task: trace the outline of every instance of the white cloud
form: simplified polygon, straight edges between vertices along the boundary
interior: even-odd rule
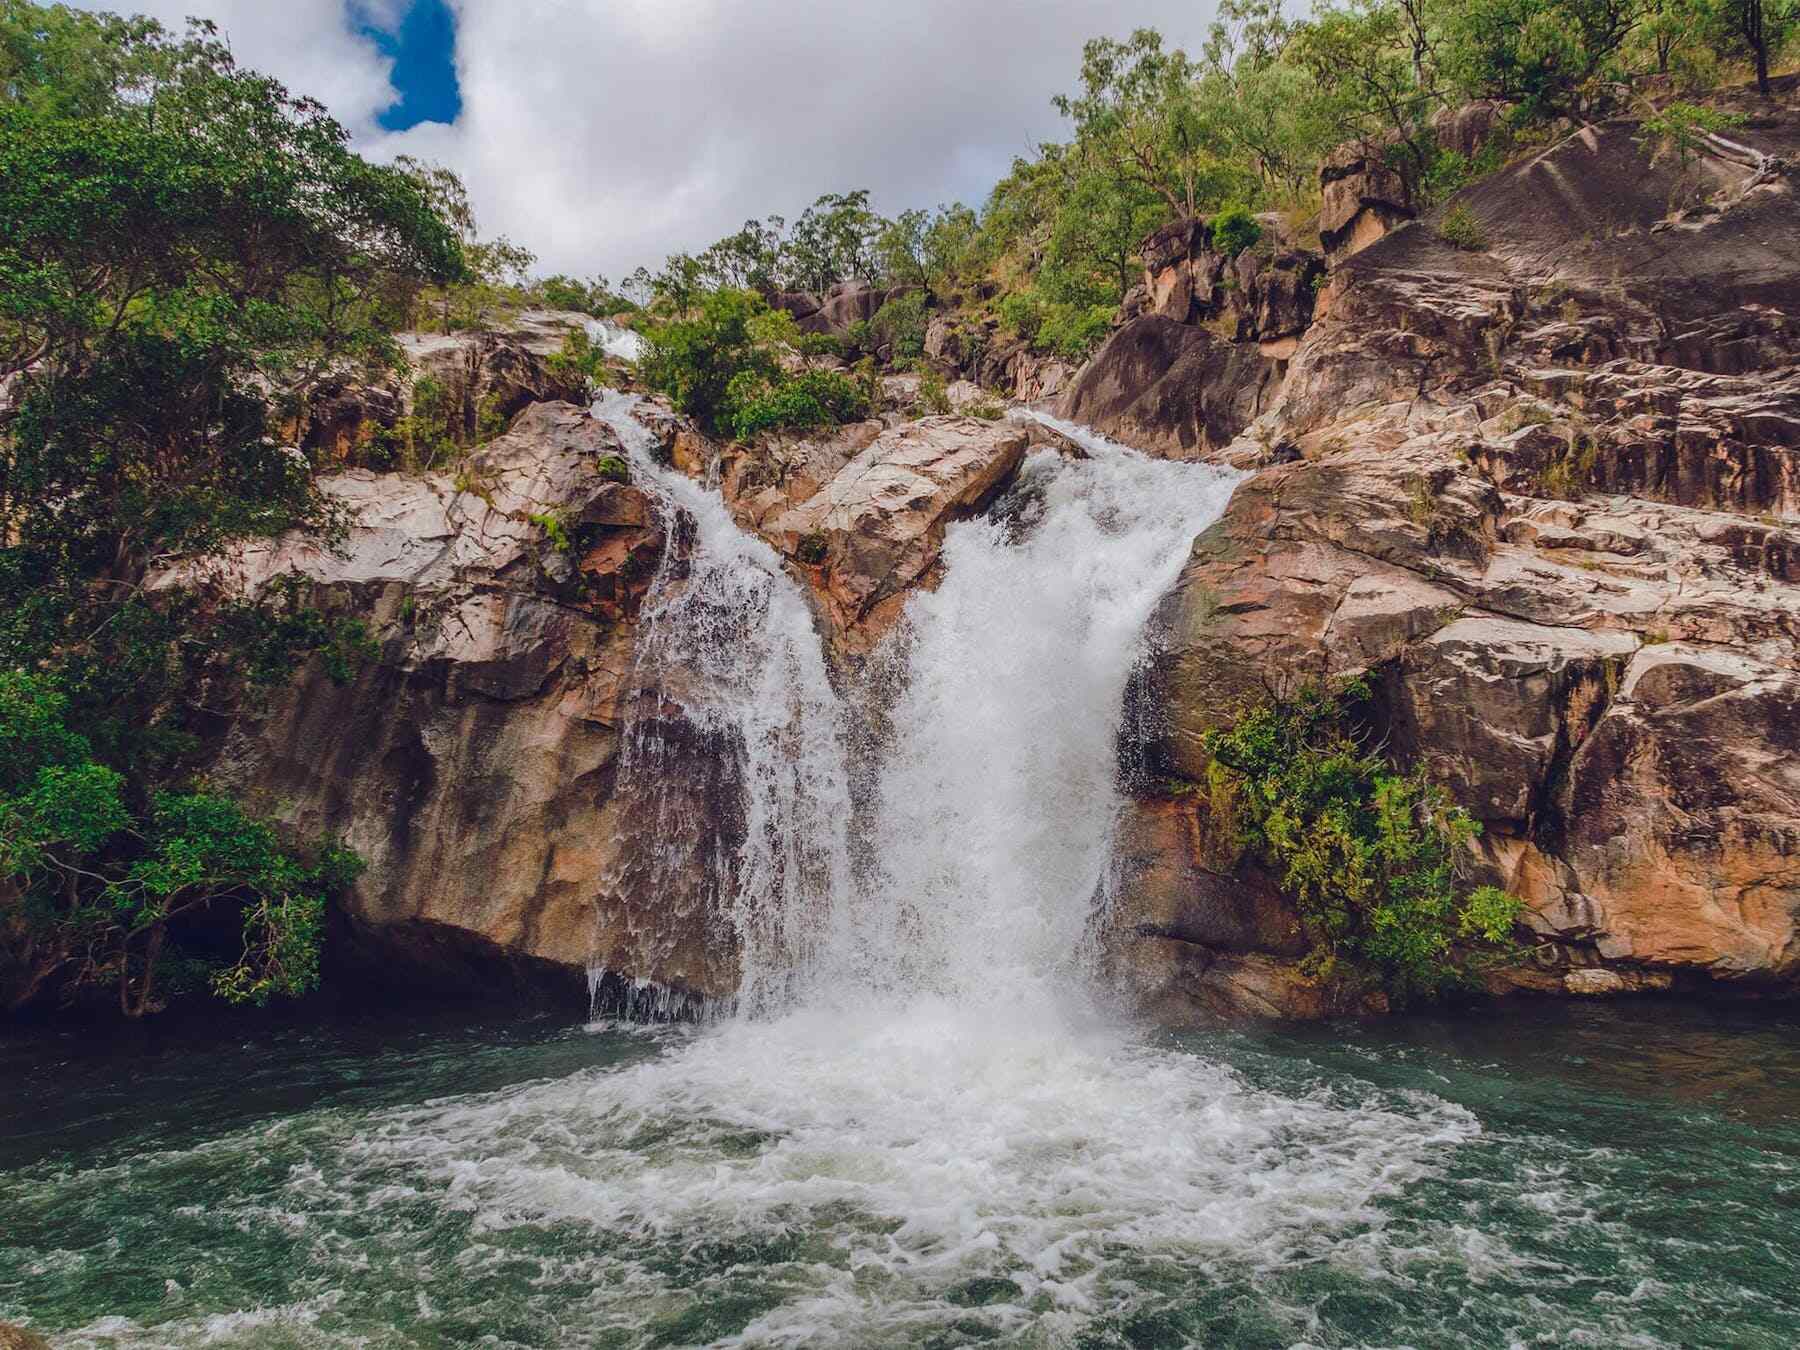
[[[215,20],[239,63],[283,80],[295,93],[310,96],[325,104],[346,127],[361,137],[376,132],[376,118],[397,100],[391,81],[393,63],[352,27],[345,6],[337,0],[76,0],[77,7],[146,14],[179,31],[189,15]],[[364,7],[377,18],[405,10],[406,0],[375,0]]]
[[[409,153],[442,161],[465,175],[485,231],[505,233],[537,252],[545,269],[620,275],[677,249],[699,248],[753,216],[794,214],[822,192],[868,186],[883,211],[961,198],[977,204],[1015,156],[1061,131],[1049,97],[1073,85],[1083,40],[1148,24],[1194,48],[1213,9],[1205,0],[1140,0],[1128,10],[1111,0],[466,0],[455,0],[463,113],[454,126],[426,124],[396,135],[373,131],[372,119],[392,98],[388,63],[347,27],[338,0],[139,0],[140,7],[165,15],[202,12],[230,30],[239,58],[325,100],[375,156]]]

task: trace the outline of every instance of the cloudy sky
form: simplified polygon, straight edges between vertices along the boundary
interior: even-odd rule
[[[217,20],[239,59],[326,103],[372,157],[408,153],[447,164],[466,177],[485,233],[505,233],[538,253],[542,270],[620,276],[676,250],[702,247],[752,216],[793,215],[822,192],[869,187],[882,211],[959,199],[978,204],[1015,155],[1061,131],[1049,97],[1072,86],[1085,38],[1155,25],[1172,41],[1197,48],[1213,7],[1209,0],[507,0],[88,0],[88,7],[142,11],[174,23],[191,13]]]

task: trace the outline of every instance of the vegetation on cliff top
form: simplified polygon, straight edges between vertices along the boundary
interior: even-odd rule
[[[337,522],[306,461],[274,439],[275,422],[345,362],[378,369],[399,363],[392,333],[427,288],[467,282],[463,240],[414,171],[366,163],[322,108],[235,64],[208,24],[175,36],[152,22],[0,0],[0,377],[8,391],[0,421],[0,856],[0,1009],[105,983],[134,1016],[158,1005],[166,973],[202,961],[215,992],[239,1000],[302,992],[316,980],[320,896],[348,873],[341,853],[288,847],[270,828],[193,779],[189,764],[201,731],[314,655],[345,676],[368,645],[360,626],[319,613],[292,579],[247,599],[161,576],[178,559],[297,529],[329,537]]]
[[[672,255],[659,273],[641,269],[620,288],[660,317],[686,316],[713,290],[821,292],[840,284],[916,289],[914,304],[951,315],[965,353],[969,345],[1021,339],[1038,351],[1079,359],[1105,336],[1114,310],[1141,273],[1140,243],[1155,229],[1180,219],[1208,217],[1221,252],[1276,245],[1253,213],[1278,213],[1298,233],[1319,207],[1320,166],[1345,140],[1358,141],[1388,161],[1420,202],[1436,201],[1501,163],[1508,146],[1540,141],[1561,117],[1590,118],[1638,106],[1643,89],[1690,94],[1751,73],[1762,77],[1800,35],[1800,0],[1330,0],[1298,19],[1275,0],[1225,0],[1198,56],[1168,47],[1153,29],[1085,44],[1078,89],[1054,99],[1073,135],[1018,159],[980,211],[960,203],[880,217],[865,190],[826,194],[795,219],[757,218],[698,253]],[[1502,122],[1473,158],[1443,144],[1433,120],[1479,98],[1493,100],[1503,109]],[[921,321],[903,341],[873,323],[852,330],[849,355],[874,354],[903,365],[920,357]]]

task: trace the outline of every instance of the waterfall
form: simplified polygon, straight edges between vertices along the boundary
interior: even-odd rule
[[[728,919],[743,970],[737,1005],[746,1012],[768,1012],[789,1002],[791,982],[816,966],[816,949],[851,886],[847,834],[850,811],[842,704],[833,690],[806,600],[770,545],[737,529],[718,494],[654,459],[655,436],[633,418],[634,396],[608,392],[594,408],[622,437],[636,484],[650,496],[670,538],[642,608],[616,792],[623,801],[629,870],[607,879],[613,895],[638,894],[689,923],[694,902]]]
[[[645,350],[645,341],[638,333],[610,319],[589,318],[584,324],[590,341],[600,348],[606,355],[632,362],[640,360]]]
[[[621,791],[631,795],[630,827],[654,838],[651,868],[630,882],[672,892],[683,875],[705,874],[709,902],[729,918],[741,958],[740,1010],[761,1015],[812,1005],[846,1008],[927,997],[957,1008],[1002,1007],[1010,1017],[1066,1005],[1090,975],[1095,931],[1107,905],[1113,832],[1122,804],[1115,754],[1127,681],[1142,655],[1147,617],[1175,578],[1193,538],[1220,513],[1237,476],[1219,468],[1154,460],[1073,425],[1042,417],[1082,449],[1082,458],[1045,450],[1031,454],[998,510],[947,530],[940,587],[915,595],[864,685],[842,698],[833,688],[804,596],[771,547],[738,529],[716,493],[655,462],[629,396],[610,394],[596,408],[624,437],[636,480],[652,496],[673,537],[640,617],[637,708],[621,757]],[[693,768],[659,704],[675,704],[684,730],[728,755],[742,833],[731,843],[686,807]],[[882,707],[880,733],[853,737],[849,705]]]
[[[1127,682],[1142,656],[1146,621],[1184,562],[1192,539],[1221,512],[1237,475],[1212,467],[1153,460],[1082,428],[1038,415],[1086,451],[1079,460],[1046,449],[1029,456],[1009,494],[990,517],[957,523],[946,534],[940,587],[913,596],[895,641],[906,653],[879,763],[869,851],[878,867],[863,926],[865,946],[888,955],[889,980],[959,1001],[1015,1004],[1078,989],[1090,973],[1095,926],[1105,918],[1114,827],[1122,807],[1116,752]]]

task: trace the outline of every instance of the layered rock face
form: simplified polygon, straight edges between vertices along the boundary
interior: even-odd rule
[[[320,607],[366,618],[381,654],[354,682],[338,685],[312,669],[266,711],[241,715],[226,735],[213,776],[307,835],[338,834],[369,863],[344,906],[350,930],[336,957],[363,953],[374,983],[425,983],[479,994],[515,971],[523,984],[556,987],[596,957],[611,973],[681,994],[724,995],[736,982],[730,934],[668,895],[641,895],[613,882],[628,871],[637,839],[612,791],[628,707],[638,607],[664,549],[661,529],[643,492],[617,480],[620,446],[613,432],[583,408],[547,402],[528,407],[507,433],[474,453],[457,477],[344,472],[321,484],[353,514],[348,536],[337,551],[288,540],[214,566],[222,583],[254,588],[281,574],[300,574]]]
[[[1461,195],[1489,243],[1481,253],[1450,248],[1429,216],[1373,242],[1337,267],[1271,409],[1221,454],[1260,469],[1240,487],[1224,518],[1201,538],[1162,615],[1169,641],[1157,675],[1167,730],[1158,750],[1169,773],[1203,776],[1202,734],[1282,682],[1366,672],[1375,691],[1365,715],[1401,761],[1425,764],[1484,825],[1478,872],[1527,900],[1533,960],[1502,983],[1577,993],[1686,987],[1791,994],[1800,987],[1800,490],[1800,211],[1792,169],[1800,134],[1790,86],[1787,109],[1755,119],[1692,169],[1655,161],[1626,124],[1586,129]],[[1132,826],[1127,910],[1144,997],[1163,1009],[1229,1007],[1317,1011],[1285,975],[1286,939],[1264,878],[1237,873],[1241,900],[1227,904],[1198,808],[1179,800],[1142,803]]]
[[[1270,406],[1313,315],[1325,264],[1316,252],[1279,246],[1274,220],[1268,224],[1273,251],[1245,250],[1230,258],[1215,250],[1207,222],[1196,218],[1167,227],[1144,241],[1145,281],[1126,308],[1129,317],[1063,391],[1056,407],[1060,414],[1145,450],[1185,459],[1218,452]]]

